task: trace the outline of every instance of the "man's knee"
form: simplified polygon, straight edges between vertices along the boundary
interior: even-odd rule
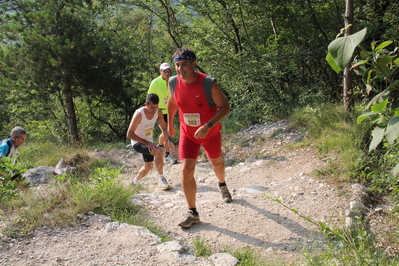
[[[159,136],[159,140],[164,140],[165,138],[162,132]]]
[[[189,175],[193,174],[195,170],[196,160],[193,159],[193,163],[189,160],[183,160],[181,170],[183,177]]]
[[[222,158],[220,157],[216,159],[209,159],[211,164],[214,168],[224,167],[224,162]]]
[[[194,172],[195,170],[195,168],[189,167],[182,167],[181,171],[183,176],[185,176],[190,174]]]
[[[163,154],[163,150],[160,148],[156,149],[156,151],[154,153],[155,158],[156,157],[160,157],[161,156],[162,158]]]

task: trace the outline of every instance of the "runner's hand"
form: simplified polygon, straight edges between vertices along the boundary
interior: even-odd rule
[[[174,137],[176,133],[176,132],[173,126],[172,127],[168,127],[168,134],[170,137]]]
[[[167,141],[169,145],[169,148],[174,152],[176,152],[176,148],[172,141],[169,139]]]
[[[199,127],[196,132],[195,131],[194,137],[198,139],[202,139],[205,138],[209,131],[209,127],[206,125],[202,125],[204,126]]]
[[[147,146],[151,154],[155,153],[155,151],[160,147],[157,147],[154,143],[150,142],[147,142],[146,146]]]

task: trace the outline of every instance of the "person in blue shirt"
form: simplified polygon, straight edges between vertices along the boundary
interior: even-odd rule
[[[2,140],[1,144],[0,145],[0,158],[12,156],[16,154],[16,148],[18,148],[25,140],[26,136],[26,132],[22,127],[16,126],[11,130],[10,137],[6,139]]]
[[[1,141],[0,146],[0,160],[4,157],[10,157],[15,155],[16,153],[16,148],[20,146],[25,141],[26,137],[26,132],[22,127],[16,126],[11,130],[10,137]],[[12,176],[9,182],[17,181],[16,186],[23,191],[25,192],[29,191],[26,188],[27,183],[26,182],[22,182],[22,176],[19,174],[15,174],[17,175]],[[2,174],[0,174],[1,178]],[[5,180],[2,181],[5,182]]]

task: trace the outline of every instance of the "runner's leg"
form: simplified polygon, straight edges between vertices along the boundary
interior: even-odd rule
[[[196,161],[196,159],[184,159],[181,161],[182,165],[182,187],[188,206],[188,208],[196,208],[196,197],[197,189],[196,182],[194,176]]]

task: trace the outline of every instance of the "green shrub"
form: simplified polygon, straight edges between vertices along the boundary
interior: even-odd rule
[[[335,177],[346,179],[350,178],[349,173],[358,169],[358,164],[357,160],[364,152],[367,142],[369,126],[365,125],[358,125],[356,122],[356,114],[349,114],[344,110],[343,105],[333,104],[322,104],[315,107],[308,106],[294,113],[290,118],[294,125],[308,132],[308,141],[318,152],[320,157],[330,158],[329,163],[330,170],[324,170],[328,173],[333,172]]]
[[[359,223],[350,228],[343,228],[332,230],[330,234],[326,235],[331,241],[326,243],[328,248],[323,248],[316,252],[311,252],[305,251],[305,257],[309,265],[317,265],[321,266],[326,265],[360,265],[376,265],[383,266],[398,265],[399,261],[397,258],[391,258],[384,254],[384,250],[376,246],[376,241],[372,233],[366,230],[363,223]]]
[[[192,248],[194,249],[195,253],[196,256],[207,257],[208,257],[211,255],[212,255],[213,250],[211,245],[210,244],[206,242],[206,240],[201,238],[197,236],[192,243]]]
[[[16,162],[17,156],[12,158],[8,157],[5,157],[0,160],[0,202],[5,201],[11,200],[17,198],[19,195],[19,187],[24,186],[22,185],[26,182],[22,179],[21,174],[27,170],[25,169],[18,169],[19,167]]]

